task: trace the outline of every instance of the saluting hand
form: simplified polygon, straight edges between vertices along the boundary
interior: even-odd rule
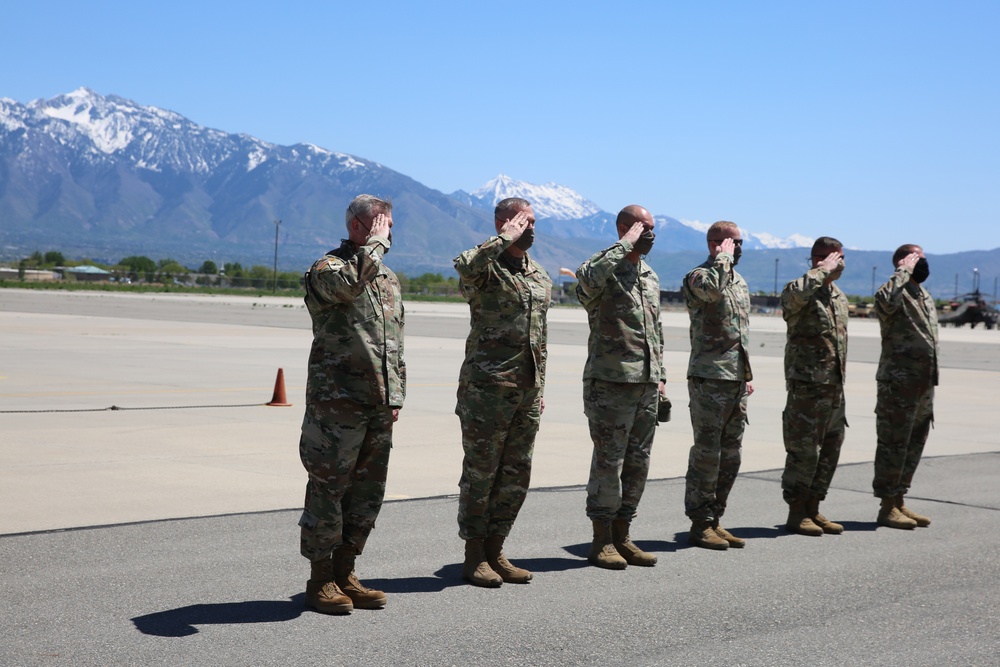
[[[516,242],[521,236],[528,226],[529,222],[528,216],[526,212],[522,210],[517,212],[513,218],[506,220],[499,233],[509,236],[511,240]]]
[[[374,218],[371,225],[369,238],[372,236],[379,236],[387,238],[389,233],[391,218],[383,213],[379,213]]]
[[[636,243],[645,230],[643,222],[637,220],[622,237],[622,240],[629,240],[633,246]]]
[[[825,270],[829,272],[833,272],[837,269],[840,262],[843,257],[843,253],[839,251],[834,251],[829,254],[823,259],[817,263],[817,267]]]
[[[920,258],[919,253],[910,253],[905,257],[901,260],[898,266],[905,267],[912,273],[913,270]]]

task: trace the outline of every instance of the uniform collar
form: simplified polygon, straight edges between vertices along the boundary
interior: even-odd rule
[[[521,258],[515,258],[506,250],[501,254],[500,258],[510,270],[523,273],[531,273],[531,265],[526,254]]]

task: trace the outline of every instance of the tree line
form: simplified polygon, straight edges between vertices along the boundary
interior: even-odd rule
[[[62,252],[56,251],[41,252],[37,250],[18,262],[19,278],[23,280],[25,270],[51,270],[57,268],[70,268],[86,265],[95,266],[110,272],[115,281],[153,284],[266,289],[302,290],[303,273],[299,272],[278,272],[276,276],[272,267],[258,265],[244,267],[238,262],[226,262],[221,267],[213,260],[206,260],[196,268],[190,268],[171,258],[157,260],[141,255],[124,257],[114,264],[103,263],[87,259],[68,261]],[[403,293],[439,297],[457,296],[459,292],[457,276],[446,277],[439,273],[426,273],[413,277],[397,272]]]

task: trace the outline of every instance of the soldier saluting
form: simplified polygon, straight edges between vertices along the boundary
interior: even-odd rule
[[[306,605],[326,614],[348,613],[354,608],[377,609],[385,606],[385,593],[363,587],[354,573],[355,559],[361,554],[381,508],[384,497],[393,426],[405,397],[406,369],[403,357],[404,314],[398,278],[382,261],[391,246],[392,203],[370,195],[358,195],[346,210],[347,239],[312,266],[305,276],[305,302],[311,316],[314,339],[310,350],[305,412],[299,449],[301,460],[309,475],[301,520],[301,554],[311,561],[311,573],[306,592]]]
[[[534,443],[544,405],[543,393],[547,353],[547,312],[551,297],[551,278],[527,253],[534,240],[535,215],[528,200],[510,197],[495,204],[496,235],[453,260],[460,277],[460,290],[470,305],[471,327],[466,346],[466,355],[460,373],[456,412],[461,422],[464,457],[460,488],[458,519],[460,537],[465,540],[464,579],[477,586],[494,587],[507,583],[529,583],[533,574],[512,564],[502,549],[526,496],[529,485]]]

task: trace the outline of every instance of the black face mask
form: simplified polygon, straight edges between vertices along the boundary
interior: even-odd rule
[[[738,265],[739,261],[742,254],[742,245],[736,245],[733,252],[733,266]]]
[[[535,234],[534,233],[534,229],[530,228],[526,228],[521,235],[513,244],[516,247],[523,251],[527,251],[533,244]]]
[[[930,276],[929,265],[926,258],[920,258],[915,265],[911,276],[914,281],[918,283],[922,283]]]
[[[633,251],[637,252],[641,255],[645,255],[649,253],[655,242],[655,232],[648,230],[642,233],[633,247]]]

